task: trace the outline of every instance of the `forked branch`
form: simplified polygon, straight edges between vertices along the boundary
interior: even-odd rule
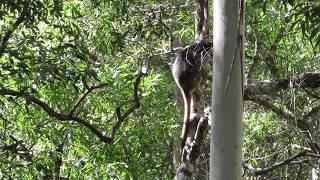
[[[116,132],[119,128],[121,124],[135,109],[139,108],[140,105],[138,93],[138,89],[142,76],[147,74],[140,73],[137,78],[134,84],[134,104],[125,112],[121,115],[120,109],[121,107],[116,108],[117,120],[115,125],[112,130],[111,136],[103,135],[105,134],[92,124],[85,120],[79,117],[74,115],[75,110],[79,107],[80,103],[83,102],[90,92],[91,92],[95,89],[101,88],[106,86],[106,84],[101,84],[92,86],[83,94],[80,97],[75,104],[68,113],[62,113],[49,106],[47,103],[41,100],[35,96],[26,92],[9,89],[5,87],[0,87],[0,96],[13,96],[25,99],[35,104],[43,109],[48,115],[61,121],[71,121],[76,122],[82,125],[88,129],[92,132],[101,140],[106,143],[112,143],[112,141]]]

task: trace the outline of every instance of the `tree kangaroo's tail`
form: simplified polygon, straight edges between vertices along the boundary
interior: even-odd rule
[[[192,94],[189,93],[191,92],[186,92],[181,94],[183,94],[185,96],[183,97],[184,101],[184,118],[182,132],[181,139],[182,137],[181,148],[182,149],[183,149],[185,145],[188,132],[189,128],[189,123],[191,108],[191,102]]]

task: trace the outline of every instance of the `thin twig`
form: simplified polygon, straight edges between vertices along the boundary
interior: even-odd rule
[[[96,89],[102,88],[106,86],[108,84],[104,83],[102,84],[93,85],[87,89],[87,91],[80,95],[80,96],[76,102],[71,109],[69,113],[70,116],[71,114],[71,117],[80,105],[86,98],[90,93]]]

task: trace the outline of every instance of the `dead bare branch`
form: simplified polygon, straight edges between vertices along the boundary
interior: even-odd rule
[[[193,136],[191,141],[187,141],[184,149],[181,156],[182,156],[180,165],[177,171],[174,179],[176,180],[185,179],[191,178],[195,170],[197,164],[197,160],[198,160],[201,154],[201,150],[204,144],[204,141],[208,131],[208,122],[210,121],[211,115],[210,109],[205,108],[205,113],[202,117],[201,116],[199,121],[194,120],[199,117],[195,116],[193,120],[194,121],[198,122],[197,125],[196,131]]]

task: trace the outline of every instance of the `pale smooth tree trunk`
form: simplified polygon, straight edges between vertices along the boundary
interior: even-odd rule
[[[213,48],[214,46],[213,65],[212,106],[212,127],[210,169],[210,179],[217,180],[241,180],[242,164],[242,113],[243,109],[242,92],[242,65],[240,56],[243,56],[243,41],[241,33],[242,26],[238,26],[239,22],[243,25],[243,20],[239,19],[239,0],[214,0],[213,11],[214,17]]]

